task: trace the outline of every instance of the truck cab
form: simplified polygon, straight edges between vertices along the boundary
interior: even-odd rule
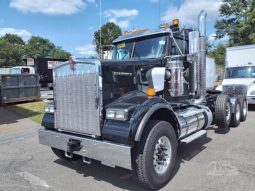
[[[223,91],[227,91],[227,89],[231,88],[232,85],[235,84],[239,85],[243,87],[243,94],[246,94],[248,101],[249,104],[255,104],[255,65],[249,64],[251,65],[246,65],[231,67],[227,67],[225,73],[225,77],[223,81],[221,86],[217,87],[217,90]]]
[[[243,108],[246,103],[246,95],[222,94],[218,91],[206,91],[206,33],[205,29],[206,21],[206,12],[202,11],[198,18],[198,30],[180,28],[178,21],[174,21],[173,25],[164,27],[158,30],[137,32],[117,38],[113,43],[113,60],[99,60],[77,59],[70,57],[69,61],[57,66],[54,70],[54,103],[46,106],[42,126],[38,131],[40,143],[50,147],[57,156],[63,159],[73,160],[80,158],[84,162],[90,164],[95,159],[106,165],[114,167],[118,166],[133,171],[135,176],[142,185],[149,189],[158,190],[168,183],[172,176],[177,153],[177,148],[180,143],[187,144],[194,140],[206,135],[206,130],[211,124],[215,124],[220,128],[228,128],[232,126],[237,126],[246,119],[247,113]]]
[[[16,67],[12,67],[10,70],[10,74],[35,74],[35,69],[33,67],[25,66],[14,66]]]

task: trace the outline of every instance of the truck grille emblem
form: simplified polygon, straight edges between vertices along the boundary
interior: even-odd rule
[[[71,70],[74,71],[75,69],[75,61],[74,61],[72,56],[70,56],[68,60],[69,65]]]

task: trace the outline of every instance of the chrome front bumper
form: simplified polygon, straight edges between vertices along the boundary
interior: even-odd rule
[[[60,132],[44,129],[42,126],[38,131],[39,139],[39,143],[48,146],[62,150],[67,152],[67,144],[70,139],[74,139],[80,141],[82,147],[80,151],[75,151],[72,153],[82,156],[100,161],[104,164],[108,166],[113,166],[111,167],[117,166],[132,170],[131,161],[131,147],[126,145],[118,144],[106,141],[98,140],[91,138],[85,138],[85,137],[67,134]]]

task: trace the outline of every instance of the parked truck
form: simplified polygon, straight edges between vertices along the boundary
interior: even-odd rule
[[[226,64],[225,77],[222,82],[221,86],[217,87],[217,90],[223,91],[229,91],[228,88],[232,89],[232,85],[238,84],[243,86],[243,90],[245,95],[247,95],[248,103],[251,104],[255,104],[255,44],[251,45],[247,45],[243,46],[231,47],[226,49]]]
[[[35,73],[39,75],[39,82],[41,86],[41,87],[46,88],[53,89],[53,70],[54,66],[59,64],[62,62],[68,60],[66,59],[48,58],[38,58],[34,59],[32,58],[28,58],[27,61],[27,67],[33,67],[35,72]]]
[[[215,124],[220,128],[228,128],[232,126],[237,126],[247,118],[247,107],[243,107],[247,104],[246,96],[240,92],[227,93],[214,90],[206,90],[206,12],[202,11],[199,16],[197,30],[180,28],[177,19],[173,25],[164,27],[155,31],[146,31],[127,35],[117,38],[113,43],[113,60],[91,60],[70,58],[69,61],[57,66],[54,70],[54,102],[46,106],[41,128],[38,131],[40,143],[49,146],[56,155],[62,159],[71,160],[82,159],[82,161],[89,164],[95,160],[101,161],[102,164],[114,167],[117,166],[131,170],[139,182],[148,189],[158,190],[169,182],[173,174],[177,153],[177,148],[180,143],[187,144],[201,137],[206,135],[206,130],[210,125]]]

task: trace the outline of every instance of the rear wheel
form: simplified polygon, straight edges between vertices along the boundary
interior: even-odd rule
[[[141,141],[136,154],[135,167],[135,173],[138,180],[141,184],[150,189],[157,190],[161,188],[165,185],[170,181],[175,163],[177,150],[177,141],[175,132],[172,126],[168,122],[155,120],[150,120],[146,127],[146,131],[141,138]]]
[[[238,96],[240,100],[241,108],[241,112],[240,121],[245,121],[247,117],[248,113],[248,103],[246,97],[242,95]]]
[[[239,97],[236,97],[233,110],[231,124],[232,127],[236,127],[239,126],[240,122],[241,114],[241,106]]]
[[[215,123],[218,127],[223,128],[228,128],[230,124],[231,118],[231,105],[229,96],[227,95],[221,94],[223,95],[218,95],[216,100],[215,109]]]
[[[61,159],[70,161],[74,161],[78,159],[80,157],[77,155],[73,154],[73,157],[71,158],[69,158],[65,156],[65,152],[59,149],[51,147],[52,150],[55,155]]]

